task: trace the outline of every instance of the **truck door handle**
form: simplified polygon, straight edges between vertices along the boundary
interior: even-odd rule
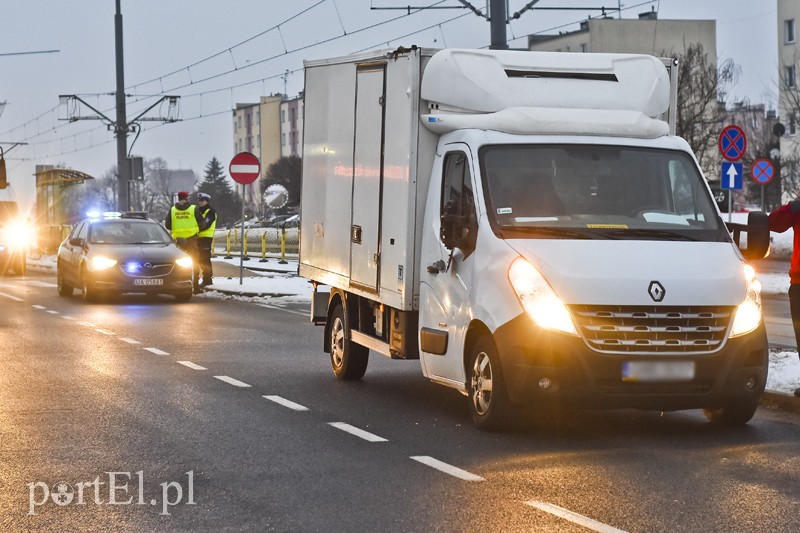
[[[437,274],[446,269],[446,265],[443,260],[439,260],[427,267],[427,272],[431,274]]]

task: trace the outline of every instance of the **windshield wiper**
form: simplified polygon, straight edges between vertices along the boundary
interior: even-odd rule
[[[606,231],[606,235],[610,238],[616,239],[629,237],[634,238],[662,240],[674,240],[697,241],[698,239],[677,232],[661,230],[634,228],[624,229]]]
[[[604,235],[579,228],[568,228],[541,226],[515,226],[513,227],[504,227],[503,229],[513,232],[520,231],[520,232],[538,234],[568,239],[597,239],[608,238]]]

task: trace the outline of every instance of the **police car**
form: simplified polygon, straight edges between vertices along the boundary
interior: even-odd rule
[[[167,294],[173,296],[179,301],[189,301],[192,296],[192,258],[178,248],[165,228],[142,212],[93,214],[76,224],[69,236],[60,245],[57,257],[57,283],[59,296],[70,297],[76,288],[81,289],[84,301],[95,301],[106,295],[129,293]]]

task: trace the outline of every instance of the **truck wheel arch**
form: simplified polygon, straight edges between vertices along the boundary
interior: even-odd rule
[[[331,348],[330,341],[331,315],[336,306],[340,304],[342,305],[346,313],[348,312],[343,295],[337,290],[332,290],[328,304],[326,314],[326,319],[324,328],[323,343],[323,349],[325,353],[330,353]]]
[[[478,320],[473,320],[468,327],[464,343],[462,357],[462,364],[464,369],[465,383],[465,387],[468,387],[468,382],[469,370],[467,367],[469,364],[469,358],[473,348],[480,338],[487,336],[491,338],[492,334],[486,325],[482,322]]]

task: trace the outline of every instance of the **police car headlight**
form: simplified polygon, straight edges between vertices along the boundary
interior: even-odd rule
[[[192,258],[187,256],[187,257],[180,258],[175,261],[175,263],[179,266],[183,268],[191,268],[193,264]]]
[[[744,265],[744,275],[746,283],[746,296],[744,301],[737,307],[731,331],[730,338],[748,333],[756,329],[761,322],[762,318],[760,292],[761,294],[761,284],[756,278],[756,273],[752,266],[748,265]]]
[[[534,321],[542,328],[560,331],[577,336],[577,332],[570,314],[566,306],[557,296],[548,283],[537,269],[523,258],[519,257],[512,263],[508,273],[509,280],[523,308]]]
[[[117,261],[103,256],[96,256],[91,259],[92,270],[97,271],[105,270],[110,268],[117,264]]]

